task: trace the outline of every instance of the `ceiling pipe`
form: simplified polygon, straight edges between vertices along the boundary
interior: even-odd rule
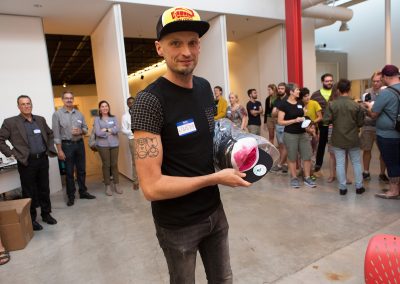
[[[302,8],[303,10],[310,7],[314,6],[323,2],[325,2],[325,0],[302,0],[302,4],[301,2]]]
[[[314,19],[314,28],[316,29],[327,26],[334,24],[336,22],[335,20],[319,19]]]
[[[353,15],[353,11],[350,9],[342,7],[335,7],[320,4],[303,10],[302,15],[303,17],[307,17],[323,19],[330,20],[338,21],[342,21],[346,22],[352,19]]]

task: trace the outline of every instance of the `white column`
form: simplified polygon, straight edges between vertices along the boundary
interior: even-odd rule
[[[97,91],[98,96],[98,100],[106,100],[110,105],[112,114],[118,118],[118,121],[121,125],[121,118],[126,109],[126,100],[129,95],[126,64],[121,14],[121,9],[119,4],[114,4],[110,10],[106,14],[91,35],[91,39]],[[130,179],[131,177],[132,168],[131,159],[127,138],[124,134],[120,133],[119,138],[120,143],[119,156],[119,171]]]
[[[203,77],[209,81],[212,88],[217,85],[221,86],[224,91],[224,96],[228,99],[229,89],[229,72],[228,59],[227,46],[226,23],[226,19],[225,15],[220,15],[210,21],[210,29],[201,39],[201,50],[199,63],[194,73],[198,76]]]
[[[385,63],[388,64],[392,64],[392,52],[391,50],[392,46],[392,42],[391,23],[391,0],[385,0]]]

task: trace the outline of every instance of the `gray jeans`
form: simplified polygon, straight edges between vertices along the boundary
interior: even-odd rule
[[[174,230],[165,228],[155,224],[158,240],[166,258],[169,271],[171,284],[195,283],[195,271],[197,251],[200,253],[207,277],[208,283],[232,283],[232,273],[230,263],[228,236],[228,231],[229,227],[222,204],[217,210],[206,219],[197,224]]]
[[[119,182],[118,158],[119,147],[97,147],[99,153],[102,161],[102,169],[103,177],[105,185],[110,185],[110,172],[112,175],[114,184],[118,184]]]

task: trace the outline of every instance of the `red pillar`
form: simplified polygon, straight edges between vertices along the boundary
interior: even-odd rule
[[[285,12],[286,34],[287,63],[288,78],[288,82],[292,82],[298,84],[301,88],[303,85],[303,75],[302,52],[302,34],[301,11],[302,13],[301,4],[301,0],[285,0]]]

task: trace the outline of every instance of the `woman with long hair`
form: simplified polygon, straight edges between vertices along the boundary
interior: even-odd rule
[[[243,130],[247,129],[248,118],[248,114],[247,113],[246,108],[239,104],[239,100],[237,94],[231,93],[230,92],[229,97],[230,106],[228,106],[227,111],[226,117],[231,120],[234,124],[234,125]]]
[[[111,181],[111,173],[113,177],[113,183],[115,192],[119,194],[124,193],[119,187],[118,155],[119,149],[119,144],[118,133],[120,129],[118,123],[117,118],[111,114],[109,103],[103,100],[99,102],[98,106],[99,116],[95,118],[94,124],[96,136],[96,146],[102,161],[102,170],[105,187],[105,195],[112,196]]]
[[[275,133],[276,118],[272,116],[273,104],[277,97],[277,86],[274,84],[269,84],[267,89],[268,91],[268,95],[265,101],[264,125],[264,130],[268,130],[269,140],[272,143],[274,143]]]
[[[301,186],[297,177],[296,164],[298,153],[303,162],[304,176],[304,185],[311,187],[316,187],[316,183],[310,178],[312,149],[305,128],[301,127],[304,120],[305,111],[303,103],[299,99],[300,90],[297,85],[293,83],[289,83],[287,86],[290,92],[290,94],[288,98],[280,104],[278,114],[278,124],[285,126],[283,140],[288,152],[288,161],[289,171],[291,175],[291,181],[290,183],[293,188],[297,188]]]

